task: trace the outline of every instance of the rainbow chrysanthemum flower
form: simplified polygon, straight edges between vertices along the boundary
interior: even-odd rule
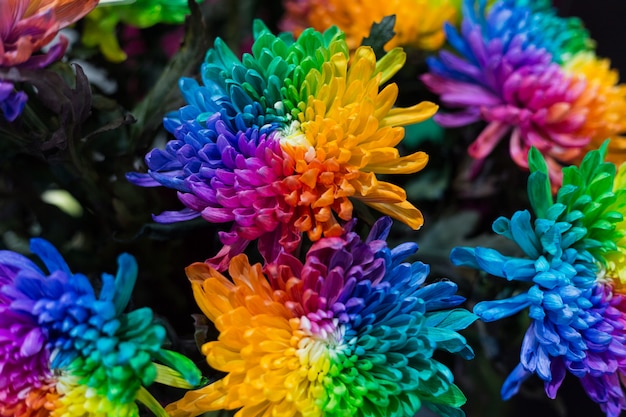
[[[121,49],[116,36],[116,28],[121,23],[138,28],[147,28],[160,23],[181,25],[189,13],[188,0],[136,0],[131,2],[122,0],[110,0],[105,2],[101,2],[100,6],[86,16],[85,27],[81,37],[82,42],[88,46],[98,46],[103,55],[111,62],[121,62],[126,59],[126,55]],[[195,0],[199,3],[204,0]]]
[[[418,245],[406,243],[390,251],[385,242],[392,221],[386,216],[377,222],[364,243],[348,226],[344,236],[319,239],[309,250],[304,264],[289,254],[282,253],[274,262],[265,266],[249,264],[245,254],[234,257],[228,270],[232,281],[205,263],[196,263],[186,269],[197,303],[210,320],[214,322],[220,334],[219,339],[205,344],[201,349],[212,367],[228,374],[222,379],[197,391],[189,391],[184,398],[166,407],[172,417],[195,416],[207,411],[221,409],[240,409],[235,416],[364,416],[369,415],[412,416],[424,405],[444,416],[463,416],[460,406],[465,402],[464,394],[454,385],[451,371],[432,357],[435,350],[445,350],[469,359],[474,355],[463,337],[456,332],[475,321],[475,316],[463,309],[450,309],[464,300],[456,294],[456,285],[448,280],[424,285],[429,269],[424,263],[402,263],[404,259],[416,251]]]
[[[421,212],[408,202],[403,188],[377,179],[376,174],[414,173],[424,168],[428,158],[423,151],[401,157],[396,147],[405,134],[402,126],[422,121],[435,113],[437,106],[426,101],[408,108],[393,107],[399,90],[396,84],[386,82],[404,65],[405,53],[395,48],[378,61],[370,47],[360,47],[350,59],[343,33],[333,28],[322,34],[309,28],[296,41],[289,34],[273,35],[258,21],[252,51],[240,60],[218,38],[202,67],[202,87],[193,79],[181,78],[180,85],[188,105],[166,117],[164,125],[174,136],[164,150],[155,149],[146,156],[148,174],[127,174],[129,181],[142,186],[163,185],[177,190],[179,199],[188,207],[180,212],[166,212],[155,217],[158,222],[172,222],[201,216],[209,222],[234,222],[231,231],[219,235],[226,247],[211,261],[222,271],[231,257],[241,252],[251,240],[259,239],[259,248],[269,262],[283,249],[290,253],[298,247],[301,233],[306,233],[313,242],[324,236],[338,236],[343,232],[339,220],[348,221],[353,217],[351,197],[416,229],[424,223]]]
[[[176,353],[162,349],[165,338],[165,329],[154,321],[152,312],[148,307],[125,313],[137,275],[137,266],[132,256],[123,253],[118,260],[119,268],[116,276],[102,274],[102,285],[98,296],[86,276],[72,273],[61,256],[51,244],[41,239],[32,239],[31,250],[39,256],[49,271],[48,276],[28,259],[11,251],[0,251],[0,370],[0,416],[10,417],[31,416],[70,417],[109,416],[132,417],[140,415],[135,401],[140,401],[159,416],[166,416],[162,408],[144,387],[156,381],[189,388],[199,385],[201,381],[200,373],[188,359]],[[154,364],[155,359],[163,364]]]
[[[461,126],[483,120],[489,124],[470,146],[468,152],[473,158],[480,159],[487,157],[501,140],[510,134],[509,148],[512,159],[520,166],[526,168],[528,151],[532,145],[543,153],[551,169],[552,179],[557,180],[560,173],[560,162],[572,162],[596,134],[585,127],[594,100],[594,90],[583,74],[574,74],[563,69],[559,64],[575,54],[587,51],[593,45],[578,20],[558,18],[552,10],[534,10],[515,0],[498,2],[486,12],[484,0],[479,0],[477,9],[475,0],[465,0],[462,28],[459,34],[450,24],[446,28],[448,41],[458,54],[442,51],[437,58],[429,59],[430,72],[421,78],[431,90],[441,96],[442,103],[452,108],[459,108],[459,112],[437,115],[436,120],[444,126]]]
[[[68,45],[68,40],[61,35],[58,42],[52,46],[45,52],[40,51],[55,38],[59,30],[73,23],[81,18],[97,5],[98,0],[1,0],[0,5],[0,111],[6,120],[13,121],[20,115],[27,101],[27,97],[25,93],[15,90],[13,83],[3,79],[1,70],[15,67],[20,68],[42,68],[59,59],[63,56]]]
[[[427,50],[438,50],[445,40],[443,28],[445,22],[453,22],[456,18],[456,10],[450,0],[393,0],[384,2],[367,0],[361,0],[348,2],[339,0],[286,0],[284,4],[286,13],[281,22],[281,28],[298,35],[310,27],[322,31],[327,29],[334,25],[339,27],[346,35],[346,40],[350,50],[356,50],[361,44],[363,39],[369,35],[373,23],[379,23],[385,16],[395,15],[396,19],[394,30],[397,34],[384,46],[389,49],[397,46],[412,47]]]
[[[624,220],[626,201],[624,184],[616,178],[616,166],[604,161],[608,143],[599,149],[588,153],[579,167],[571,166],[563,169],[563,182],[554,200],[547,166],[541,154],[533,148],[529,157],[531,173],[528,183],[529,198],[536,218],[532,223],[529,211],[516,212],[511,219],[499,218],[493,225],[493,230],[517,243],[527,257],[521,258],[506,256],[493,249],[458,247],[451,252],[452,263],[482,270],[492,275],[525,283],[530,287],[526,291],[507,299],[479,302],[473,310],[483,321],[494,321],[517,313],[528,308],[531,323],[523,342],[519,364],[507,379],[502,390],[503,397],[508,398],[515,394],[524,380],[536,373],[545,383],[546,393],[553,399],[567,372],[577,376],[588,394],[610,416],[617,416],[626,406],[626,399],[617,375],[626,371],[626,355],[624,329],[626,318],[624,296],[618,292],[623,283],[618,279],[623,273],[626,229]]]

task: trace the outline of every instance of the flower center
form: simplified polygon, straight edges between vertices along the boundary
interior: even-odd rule
[[[293,121],[282,133],[280,136],[280,142],[281,146],[288,145],[294,148],[300,148],[305,149],[304,158],[307,162],[311,162],[316,157],[316,150],[305,134],[300,128],[301,124],[299,121]]]
[[[316,381],[321,382],[328,372],[332,365],[338,361],[338,358],[347,347],[344,343],[344,336],[345,330],[343,325],[339,325],[337,319],[325,319],[319,322],[312,321],[304,315],[300,320],[300,328],[306,335],[299,341],[296,356],[298,357],[303,368],[308,370],[307,379],[312,382]]]

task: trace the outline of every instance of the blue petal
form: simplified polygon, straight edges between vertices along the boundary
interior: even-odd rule
[[[475,250],[475,256],[479,268],[492,275],[500,277],[505,277],[504,266],[510,259],[510,258],[503,255],[494,249],[478,247]]]
[[[392,263],[391,268],[394,268],[410,256],[416,253],[418,246],[415,242],[406,242],[397,246],[391,250],[391,255]]]
[[[525,282],[530,282],[534,280],[536,272],[535,263],[531,260],[525,259],[511,258],[506,261],[503,266],[503,274],[506,279],[510,281],[515,280]]]
[[[147,173],[142,173],[130,172],[125,174],[127,180],[131,183],[138,186],[147,187],[154,187],[161,186],[161,184],[155,180]]]
[[[37,275],[42,276],[45,274],[39,269],[39,267],[30,260],[24,256],[14,252],[6,250],[0,250],[0,265],[4,265],[11,268],[19,271],[24,270],[33,272]]]
[[[115,295],[115,281],[113,276],[104,272],[101,276],[102,282],[102,287],[98,298],[102,301],[108,301],[113,302]]]
[[[49,242],[40,238],[33,238],[30,242],[30,250],[39,257],[44,263],[49,272],[51,273],[55,271],[61,271],[70,276],[72,275],[68,265],[55,247]]]
[[[511,234],[514,240],[529,257],[535,259],[541,254],[541,246],[538,241],[530,221],[530,213],[526,210],[522,211],[519,211],[514,214],[511,221]]]
[[[513,236],[511,233],[511,223],[509,219],[505,217],[500,217],[494,221],[492,225],[492,230],[496,233],[500,235],[504,236],[511,240],[514,240]]]
[[[368,243],[375,240],[385,240],[389,234],[392,224],[391,218],[387,216],[383,216],[375,222],[371,229],[369,234],[365,242]]]
[[[426,311],[430,311],[449,308],[461,304],[465,299],[464,297],[457,295],[456,296],[457,286],[453,281],[441,281],[424,286],[414,293],[414,295],[424,300],[426,304]]]
[[[483,321],[488,322],[494,321],[513,315],[526,308],[530,305],[529,296],[525,292],[524,294],[520,294],[510,298],[501,300],[485,301],[476,304],[473,310]]]
[[[508,400],[518,392],[520,387],[522,383],[532,375],[532,372],[527,371],[520,362],[515,368],[507,378],[503,384],[501,391],[501,395],[504,400]]]
[[[456,247],[452,249],[450,255],[450,259],[453,264],[457,266],[464,266],[476,269],[481,269],[476,261],[475,252],[475,248],[465,247]]]

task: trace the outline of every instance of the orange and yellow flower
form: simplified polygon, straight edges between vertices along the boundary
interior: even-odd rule
[[[401,0],[379,1],[364,0],[356,1],[328,0],[291,0],[285,2],[286,14],[281,24],[283,29],[299,35],[305,28],[312,27],[318,30],[325,30],[334,25],[345,31],[348,45],[354,51],[361,43],[363,39],[369,35],[372,24],[381,21],[385,16],[395,15],[396,19],[394,30],[397,35],[385,46],[389,50],[396,46],[409,46],[426,50],[435,50],[441,47],[445,39],[443,28],[445,21],[454,21],[457,15],[457,11],[453,0]]]
[[[626,133],[626,85],[619,83],[619,75],[617,70],[611,68],[609,59],[600,59],[592,52],[582,52],[575,55],[563,64],[564,71],[583,77],[588,81],[586,90],[579,100],[586,100],[585,107],[589,109],[585,122],[581,129],[582,135],[591,138],[588,150],[599,148],[607,138],[612,139],[608,149],[607,160],[616,163],[626,162],[626,138],[619,135]]]

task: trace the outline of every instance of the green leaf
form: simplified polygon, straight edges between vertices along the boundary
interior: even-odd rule
[[[391,15],[383,18],[379,23],[375,22],[372,25],[369,36],[363,39],[362,45],[372,47],[377,59],[382,58],[386,53],[383,46],[388,43],[395,35],[394,27],[396,22],[396,15]]]

